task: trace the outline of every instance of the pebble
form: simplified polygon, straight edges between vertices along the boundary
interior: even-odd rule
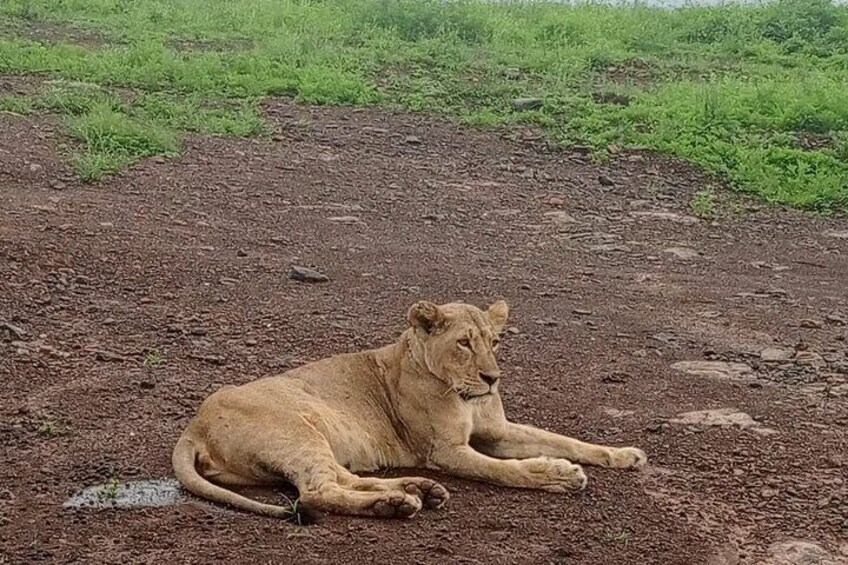
[[[810,319],[805,319],[800,321],[799,325],[803,328],[814,329],[819,329],[823,327],[823,325],[821,321]]]
[[[685,225],[693,225],[701,222],[698,218],[691,216],[686,216],[670,212],[652,211],[632,211],[628,214],[633,217],[639,218],[643,217],[652,219],[665,220]]]
[[[413,135],[409,135],[404,138],[404,143],[411,145],[420,145],[422,144],[422,140],[417,136]]]
[[[330,280],[328,276],[313,269],[299,266],[292,266],[289,272],[289,278],[297,281],[311,283],[322,283],[327,282]]]
[[[27,335],[27,331],[19,327],[8,322],[0,322],[0,328],[4,328],[17,340],[23,340]]]
[[[700,257],[700,253],[696,250],[691,248],[685,247],[671,247],[663,250],[664,253],[670,254],[674,256],[675,258],[683,260],[690,260],[695,259]]]
[[[599,175],[597,179],[598,181],[602,186],[609,187],[615,186],[615,181],[610,177],[606,175]]]
[[[848,325],[848,319],[840,315],[833,313],[826,315],[826,321],[833,324],[841,326]]]
[[[353,216],[336,216],[330,217],[327,220],[335,223],[350,224],[354,224],[359,222],[361,220],[357,217]]]
[[[509,80],[520,80],[523,76],[523,72],[518,68],[506,68],[503,72],[503,76]]]
[[[95,354],[95,359],[102,362],[118,362],[123,361],[126,359],[121,355],[110,351],[104,350],[99,350],[94,352]]]
[[[764,349],[760,352],[760,358],[765,362],[780,362],[789,360],[794,356],[794,352],[788,349],[771,347]]]
[[[547,212],[543,215],[550,219],[555,225],[560,226],[565,226],[576,222],[575,218],[569,214],[563,211],[553,211],[551,212]]]

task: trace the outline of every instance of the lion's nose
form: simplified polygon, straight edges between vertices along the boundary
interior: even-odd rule
[[[480,379],[490,387],[496,383],[500,377],[500,373],[490,372],[480,372],[479,375]]]

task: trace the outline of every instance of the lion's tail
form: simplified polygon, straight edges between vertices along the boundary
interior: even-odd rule
[[[303,524],[312,523],[318,520],[320,515],[300,503],[288,507],[262,503],[248,498],[214,484],[203,477],[196,469],[197,450],[193,441],[184,435],[177,442],[172,455],[172,465],[177,479],[187,490],[196,495],[213,501],[230,505],[240,509],[272,517],[283,518]]]

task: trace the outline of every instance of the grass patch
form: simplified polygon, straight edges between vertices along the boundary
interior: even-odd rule
[[[705,189],[695,193],[690,203],[690,207],[694,215],[704,218],[708,218],[714,215],[716,203],[716,196],[711,190]]]
[[[848,106],[842,103],[848,83],[848,8],[825,0],[779,0],[764,6],[693,7],[676,10],[613,6],[425,0],[186,0],[177,3],[163,0],[7,0],[0,5],[0,16],[17,22],[0,33],[0,73],[38,73],[66,83],[33,97],[0,97],[0,109],[13,112],[51,111],[68,117],[70,133],[82,143],[75,160],[83,177],[92,179],[151,153],[176,151],[181,133],[194,132],[247,136],[264,131],[257,107],[263,96],[286,95],[310,104],[383,105],[449,114],[467,123],[486,126],[520,123],[539,125],[557,142],[592,146],[602,158],[608,146],[646,147],[690,161],[771,202],[826,212],[848,212]],[[38,33],[16,34],[15,30],[60,24],[107,39],[102,45],[76,45],[72,38],[35,41]],[[530,111],[516,111],[517,98],[540,98],[545,104]]]
[[[159,350],[155,349],[150,349],[145,353],[144,364],[145,367],[157,367],[165,363],[166,359],[164,355]]]

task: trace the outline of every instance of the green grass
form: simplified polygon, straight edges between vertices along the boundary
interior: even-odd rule
[[[69,133],[76,141],[74,159],[83,177],[94,179],[148,154],[176,152],[184,131],[246,136],[264,132],[257,104],[265,96],[287,95],[305,103],[387,106],[448,114],[465,123],[491,127],[522,123],[540,126],[558,143],[590,145],[602,159],[608,146],[645,147],[688,160],[765,200],[825,212],[848,212],[848,26],[848,7],[838,7],[826,0],[778,0],[771,5],[661,10],[642,7],[567,6],[550,3],[498,3],[440,0],[124,0],[6,0],[0,4],[0,17],[13,23],[0,28],[0,74],[34,74],[57,81],[33,96],[0,98],[0,109],[17,113],[48,111],[67,116]],[[520,113],[513,108],[514,99],[533,96],[545,100],[541,108]],[[99,37],[82,45],[60,38],[62,26],[70,37]],[[38,31],[49,22],[52,35]]]
[[[711,190],[706,189],[700,190],[695,193],[690,203],[690,207],[694,215],[704,218],[710,217],[715,213],[716,199],[715,195]]]
[[[158,367],[166,362],[166,358],[159,350],[155,349],[149,349],[145,354],[144,362],[144,366],[149,367]]]

